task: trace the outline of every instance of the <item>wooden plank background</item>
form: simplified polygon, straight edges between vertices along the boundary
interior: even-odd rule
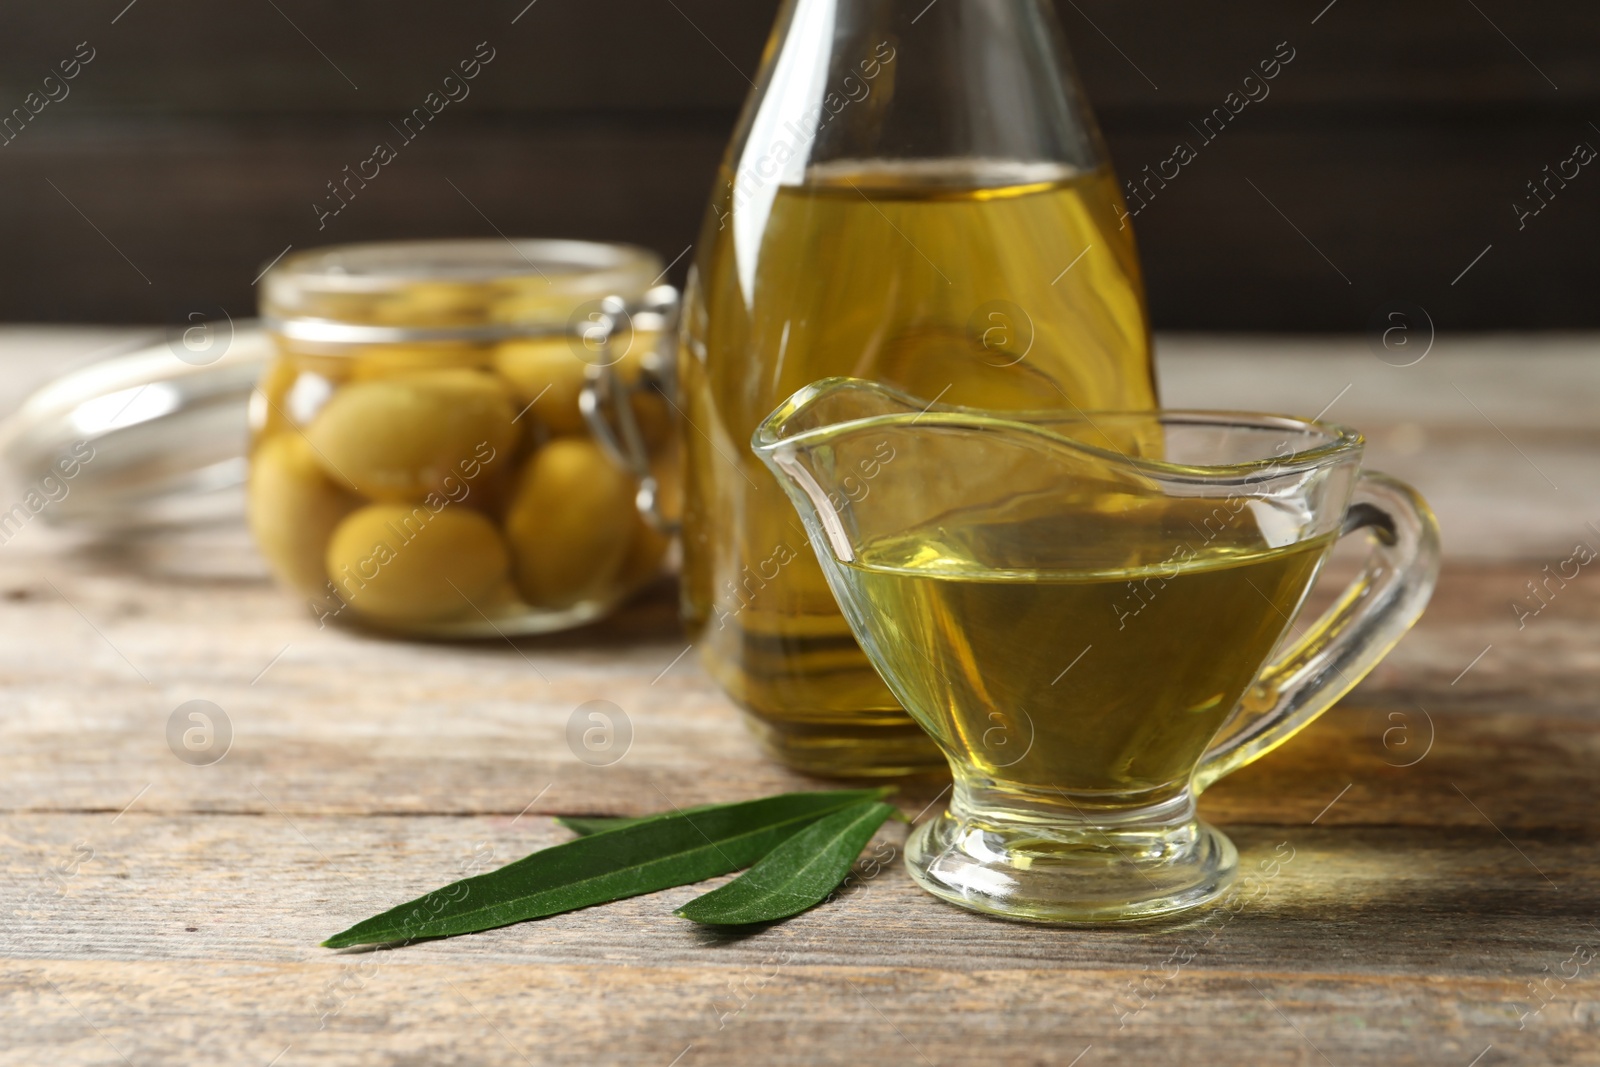
[[[1243,908],[1145,928],[1087,931],[1036,928],[974,916],[920,893],[895,861],[826,907],[751,935],[714,933],[670,917],[693,887],[487,933],[383,952],[330,953],[315,942],[355,920],[459,875],[564,839],[553,813],[637,813],[812,785],[768,763],[686,649],[666,585],[600,628],[518,643],[406,644],[316,626],[266,576],[238,528],[111,546],[75,543],[34,524],[0,551],[0,1064],[677,1064],[1339,1064],[1593,1064],[1600,1055],[1597,909],[1600,584],[1586,569],[1520,630],[1510,605],[1600,519],[1597,339],[1445,337],[1413,368],[1386,366],[1359,341],[1162,337],[1160,366],[1169,402],[1328,413],[1369,431],[1371,464],[1412,480],[1438,505],[1449,560],[1425,620],[1355,693],[1294,743],[1208,791],[1201,810],[1233,837],[1254,880]],[[30,384],[126,335],[114,331],[0,330],[0,411]],[[192,698],[216,701],[233,723],[234,746],[219,764],[192,768],[172,756],[163,731],[174,707]],[[632,720],[632,747],[609,768],[581,764],[563,742],[568,715],[588,699],[613,700]],[[901,798],[911,814],[938,797],[926,787]],[[904,830],[889,828],[879,845],[897,849]]]
[[[193,0],[93,0],[7,12],[0,44],[0,113],[8,113],[84,40],[96,51],[94,61],[0,153],[0,320],[183,321],[190,311],[246,313],[255,303],[251,280],[283,247],[377,238],[515,233],[640,241],[672,259],[694,241],[711,178],[776,8],[775,0],[509,0],[442,6],[413,0],[219,5]],[[1297,50],[1265,101],[1251,106],[1136,219],[1158,327],[1359,331],[1390,300],[1417,302],[1445,329],[1582,327],[1600,325],[1594,245],[1600,238],[1600,180],[1582,173],[1521,230],[1511,204],[1580,140],[1600,146],[1600,11],[1577,0],[1531,0],[1525,3],[1220,0],[1059,0],[1059,12],[1120,170],[1128,177],[1161,160],[1281,40]],[[453,105],[340,216],[319,232],[311,204],[482,40],[496,52],[464,102]]]

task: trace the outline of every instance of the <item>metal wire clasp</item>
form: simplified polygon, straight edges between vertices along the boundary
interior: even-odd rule
[[[676,534],[679,523],[663,512],[659,483],[651,468],[649,452],[631,401],[635,394],[655,392],[676,409],[674,364],[671,353],[680,301],[678,290],[666,284],[646,291],[640,304],[632,308],[617,294],[603,298],[573,329],[589,354],[579,405],[593,437],[613,461],[636,478],[640,486],[634,503],[649,526],[664,534]],[[655,348],[640,355],[640,372],[630,383],[617,370],[641,333],[659,337]],[[617,339],[620,334],[628,339],[619,352]]]

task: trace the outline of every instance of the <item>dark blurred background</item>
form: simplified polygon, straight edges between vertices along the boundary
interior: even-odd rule
[[[94,57],[26,123],[13,118],[0,151],[0,320],[181,322],[190,311],[252,313],[257,272],[286,247],[411,236],[570,236],[642,242],[672,261],[694,241],[714,170],[757,65],[777,0],[499,0],[495,2],[248,0],[91,0],[70,5],[9,5],[0,39],[0,116],[62,88],[43,79],[79,53]],[[1363,330],[1376,310],[1402,300],[1425,306],[1441,329],[1594,327],[1600,324],[1600,164],[1548,186],[1542,211],[1529,190],[1586,144],[1600,149],[1600,4],[1578,0],[1142,0],[1059,0],[1059,12],[1119,170],[1126,178],[1159,161],[1256,66],[1286,40],[1296,53],[1263,100],[1250,106],[1136,218],[1156,326],[1173,329]],[[451,104],[322,230],[313,206],[380,141],[401,142],[392,128],[484,41],[494,54],[462,101]]]

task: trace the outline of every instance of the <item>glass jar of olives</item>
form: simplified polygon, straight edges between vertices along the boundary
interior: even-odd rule
[[[660,572],[670,543],[667,517],[676,493],[676,427],[661,342],[670,336],[677,293],[655,283],[664,272],[657,256],[638,248],[585,242],[507,240],[386,243],[332,247],[287,256],[264,276],[261,312],[275,351],[250,402],[252,438],[247,506],[253,536],[279,580],[309,600],[318,617],[425,636],[476,636],[544,632],[597,619]]]

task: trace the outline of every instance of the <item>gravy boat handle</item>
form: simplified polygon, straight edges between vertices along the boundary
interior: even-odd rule
[[[1378,472],[1361,472],[1344,519],[1341,536],[1365,529],[1371,532],[1372,549],[1359,575],[1321,617],[1263,670],[1198,766],[1192,782],[1196,793],[1285,743],[1345,695],[1389,652],[1422,613],[1435,586],[1441,562],[1438,525],[1428,506],[1412,487]]]

